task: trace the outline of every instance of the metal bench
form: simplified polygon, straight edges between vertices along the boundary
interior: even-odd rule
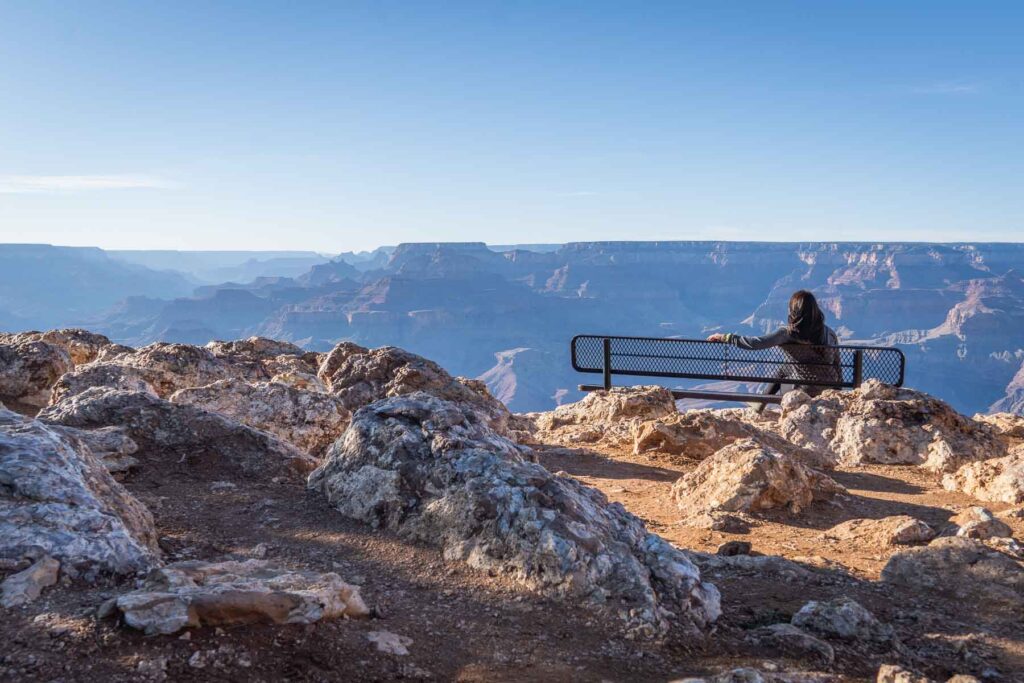
[[[579,335],[571,340],[572,367],[580,373],[602,374],[604,383],[579,385],[581,391],[606,390],[612,388],[612,376],[653,377],[755,383],[772,383],[829,388],[856,388],[867,379],[876,379],[887,384],[901,386],[904,380],[905,356],[900,349],[889,347],[855,346],[817,346],[794,344],[758,350],[745,350],[726,343],[692,339]],[[673,397],[729,401],[776,403],[782,402],[779,395],[694,389],[672,391]]]

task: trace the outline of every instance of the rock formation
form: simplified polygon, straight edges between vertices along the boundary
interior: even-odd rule
[[[356,412],[347,434],[330,449],[326,462],[310,476],[310,486],[321,491],[342,514],[442,547],[445,556],[506,574],[552,597],[604,608],[619,616],[634,635],[650,636],[666,632],[672,621],[692,631],[704,628],[716,619],[720,610],[717,589],[701,581],[699,572],[683,553],[647,531],[641,522],[598,492],[568,477],[559,477],[524,459],[516,445],[496,433],[476,411],[422,392],[376,402]]]
[[[880,545],[907,545],[927,542],[934,538],[937,533],[927,523],[907,515],[897,515],[876,519],[854,519],[841,523],[823,533],[825,539],[844,541],[866,541]]]
[[[880,574],[883,581],[906,588],[946,594],[962,602],[982,609],[1007,610],[1019,610],[1024,607],[1024,564],[973,539],[953,536],[935,539],[929,545],[905,550],[892,556]]]
[[[27,568],[4,579],[0,586],[0,606],[9,608],[26,604],[36,599],[46,587],[54,585],[57,581],[61,563],[48,555],[44,555],[34,562]]]
[[[995,430],[999,438],[1003,440],[1009,450],[1024,443],[1024,415],[1004,412],[990,414],[978,414],[974,416],[974,420],[988,425]]]
[[[484,416],[489,426],[500,433],[507,431],[510,415],[508,409],[491,396],[482,382],[461,378],[454,378],[437,364],[418,355],[393,347],[383,347],[371,350],[349,342],[344,342],[337,345],[323,360],[318,371],[318,377],[351,412],[380,399],[420,392],[425,392],[447,401],[452,401],[471,408]]]
[[[1012,536],[1012,529],[1004,522],[996,518],[988,509],[978,506],[972,506],[960,511],[949,520],[952,530],[959,536],[983,540],[991,538],[1006,538]]]
[[[340,399],[333,395],[304,390],[278,382],[249,383],[241,380],[233,379],[218,381],[202,387],[178,390],[169,398],[172,403],[195,406],[225,415],[246,425],[270,433],[306,452],[319,456],[343,433],[351,418],[351,414]]]
[[[692,472],[686,474],[675,483],[672,490],[673,498],[684,515],[693,516],[717,511],[732,512],[761,512],[774,509],[784,509],[796,514],[815,501],[829,498],[845,490],[826,475],[805,465],[794,456],[769,449],[751,439],[744,439],[724,448],[705,460]]]
[[[42,341],[21,341],[11,344],[0,344],[0,400],[14,407],[21,405],[29,409],[38,409],[47,405],[52,387],[62,375],[71,369],[72,361],[67,351],[56,345]]]
[[[128,434],[125,429],[119,426],[112,426],[93,429],[80,429],[61,425],[49,424],[50,429],[60,434],[77,445],[79,449],[87,449],[104,464],[109,472],[125,472],[139,463],[132,455],[137,452],[138,447]]]
[[[188,467],[210,467],[220,471],[225,468],[249,475],[265,476],[286,471],[309,472],[317,461],[311,456],[267,433],[241,424],[224,416],[194,406],[172,403],[146,393],[94,387],[51,406],[39,414],[40,419],[50,423],[85,429],[113,426],[122,427],[139,446],[138,459],[143,462],[159,463],[165,466],[175,463]]]
[[[105,336],[82,329],[73,328],[71,329],[57,329],[44,332],[33,331],[11,334],[0,333],[0,344],[14,344],[39,341],[48,343],[64,349],[75,366],[82,365],[94,361],[103,350],[112,345],[111,341]]]
[[[0,408],[0,558],[39,557],[40,551],[60,561],[65,572],[94,576],[99,572],[130,573],[147,569],[157,561],[156,534],[150,512],[111,477],[101,462],[86,448],[39,422]]]
[[[142,371],[136,368],[123,365],[115,361],[98,361],[75,369],[61,376],[53,386],[50,402],[57,403],[95,387],[117,389],[138,392],[145,392],[157,396],[156,388],[146,380]]]
[[[792,618],[791,623],[800,628],[823,637],[865,643],[875,642],[888,643],[893,639],[893,631],[891,627],[878,621],[875,616],[854,600],[844,597],[835,600],[827,601],[811,601],[804,605]]]
[[[813,399],[798,390],[784,396],[778,431],[788,440],[800,446],[830,455],[837,464],[851,465],[861,463],[912,464],[943,472],[953,471],[963,463],[996,457],[1005,453],[1005,447],[990,427],[960,415],[944,402],[911,389],[893,387],[870,380],[859,389],[851,391],[830,390]]]
[[[655,386],[613,388],[609,391],[592,391],[580,401],[561,406],[550,412],[532,415],[537,439],[545,442],[571,446],[600,443],[611,446],[625,446],[633,443],[636,437],[633,433],[641,423],[668,418],[677,414],[675,403],[670,392],[666,388]]]
[[[242,377],[247,373],[244,366],[233,366],[215,355],[208,349],[191,345],[159,342],[138,349],[132,354],[119,357],[115,362],[122,366],[138,370],[142,378],[155,389],[158,396],[165,399],[178,390],[193,387],[203,386],[219,380],[235,377]]]
[[[968,463],[962,466],[954,473],[943,476],[943,487],[952,491],[961,491],[981,500],[1017,504],[1024,502],[1024,446],[1018,446],[1004,457]]]
[[[325,619],[341,617],[365,617],[370,613],[357,588],[346,583],[335,573],[294,572],[275,567],[260,559],[211,563],[193,561],[170,564],[150,573],[142,587],[117,598],[116,605],[128,626],[144,631],[147,635],[175,633],[187,627],[229,625],[250,623],[309,624]]]

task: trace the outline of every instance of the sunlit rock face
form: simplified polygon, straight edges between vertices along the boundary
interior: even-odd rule
[[[14,407],[24,407],[24,412],[40,408],[47,405],[52,387],[62,375],[73,367],[70,354],[60,346],[42,341],[20,341],[10,344],[0,344],[0,400]]]
[[[0,512],[0,557],[12,559],[44,553],[60,562],[65,573],[93,577],[102,572],[126,574],[145,570],[158,562],[157,534],[149,511],[111,477],[103,463],[93,454],[85,441],[67,436],[41,422],[0,409]]]
[[[346,408],[353,411],[376,400],[419,392],[424,392],[443,399],[457,402],[473,409],[482,415],[490,427],[500,432],[507,431],[510,414],[507,408],[493,397],[482,382],[452,376],[435,362],[395,347],[369,349],[350,343],[341,343],[324,356],[317,375],[332,394],[340,399]]]
[[[93,429],[112,426],[122,427],[139,446],[138,458],[143,468],[147,462],[175,460],[187,467],[212,468],[246,475],[270,478],[275,475],[286,476],[310,471],[316,464],[315,458],[266,432],[251,428],[225,416],[190,405],[176,404],[146,393],[94,387],[47,408],[39,417],[46,422],[82,429]]]
[[[493,430],[477,410],[421,392],[380,400],[356,412],[349,430],[330,450],[325,463],[309,477],[309,486],[322,492],[340,513],[441,548],[446,557],[510,576],[553,597],[608,610],[622,620],[631,636],[661,635],[674,624],[692,632],[708,627],[719,615],[718,591],[700,579],[699,571],[682,552],[647,531],[642,522],[597,491],[569,477],[558,476],[524,458],[518,446]]]
[[[781,435],[795,444],[830,455],[836,463],[849,465],[858,463],[911,464],[949,473],[966,462],[996,457],[1005,453],[1005,445],[990,427],[959,414],[943,401],[913,390],[888,386],[873,380],[854,391],[830,390],[813,399],[800,392],[794,392],[784,397],[778,430]]]

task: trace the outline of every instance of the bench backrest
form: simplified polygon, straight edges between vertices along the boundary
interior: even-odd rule
[[[793,344],[759,350],[741,349],[730,344],[691,339],[580,335],[571,340],[572,367],[579,372],[605,374],[604,386],[610,386],[610,375],[623,375],[746,382],[783,382],[839,388],[854,388],[867,379],[876,379],[887,384],[901,386],[904,380],[905,356],[900,349],[889,347],[857,346],[820,346]]]

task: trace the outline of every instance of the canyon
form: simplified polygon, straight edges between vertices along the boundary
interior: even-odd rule
[[[158,341],[196,343],[255,335],[290,341],[310,351],[325,351],[343,339],[367,346],[395,345],[429,357],[458,374],[483,379],[498,398],[517,411],[544,410],[581,397],[575,386],[584,381],[568,365],[568,341],[579,333],[695,337],[722,330],[754,335],[772,329],[784,320],[788,295],[799,287],[814,290],[843,342],[899,346],[907,355],[907,385],[941,396],[963,412],[1024,411],[1024,244],[669,242],[606,242],[490,247],[481,243],[413,243],[330,257],[309,253],[109,252],[26,245],[0,245],[0,258],[12,266],[0,273],[0,328],[12,330],[85,324],[121,343],[137,345]],[[222,276],[237,276],[238,282],[212,282]]]

